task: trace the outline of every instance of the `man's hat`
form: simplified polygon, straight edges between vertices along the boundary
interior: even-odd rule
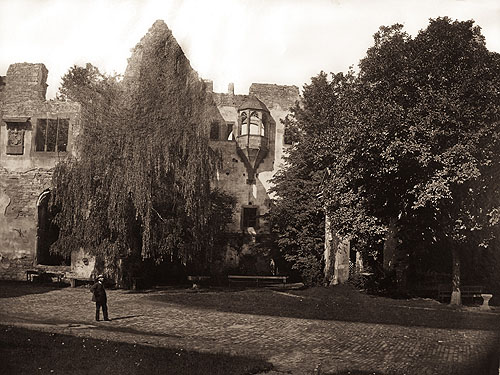
[[[101,274],[97,276],[97,279],[102,279],[100,278],[104,279],[104,275],[102,274]]]

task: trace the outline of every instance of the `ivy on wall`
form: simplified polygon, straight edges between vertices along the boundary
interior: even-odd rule
[[[219,191],[212,191],[210,184],[219,162],[217,154],[208,147],[209,123],[222,119],[204,85],[190,66],[167,26],[158,20],[135,48],[124,78],[104,75],[91,65],[71,68],[64,78],[60,98],[80,101],[82,105],[81,124],[78,136],[77,157],[58,165],[54,174],[54,192],[51,203],[58,209],[56,220],[60,228],[60,237],[51,250],[61,253],[67,253],[82,247],[101,258],[109,265],[115,264],[117,259],[133,254],[158,261],[175,258],[195,264],[198,269],[204,269],[213,255],[215,240],[232,217],[234,199]]]

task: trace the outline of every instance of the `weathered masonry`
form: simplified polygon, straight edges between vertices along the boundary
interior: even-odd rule
[[[223,164],[215,182],[216,186],[234,196],[237,202],[232,225],[228,229],[233,240],[228,242],[225,255],[226,268],[245,268],[248,272],[269,273],[274,271],[270,265],[274,263],[272,254],[255,254],[252,246],[269,234],[269,226],[264,217],[271,207],[269,192],[271,185],[270,180],[282,164],[283,155],[290,146],[284,136],[285,131],[283,121],[291,108],[299,98],[299,89],[295,86],[253,83],[250,87],[248,95],[234,95],[234,84],[229,84],[227,93],[213,93],[215,103],[224,119],[224,123],[215,122],[211,124],[210,138],[212,147],[221,151]],[[207,84],[209,91],[213,85],[209,80]],[[246,260],[252,264],[240,264]]]
[[[74,153],[74,137],[77,132],[80,108],[80,104],[45,99],[47,86],[46,82],[48,71],[43,64],[18,63],[10,66],[5,77],[0,77],[0,279],[25,279],[25,270],[37,265],[44,265],[57,268],[69,264],[68,260],[49,254],[49,246],[57,237],[59,229],[50,222],[51,214],[47,208],[50,191],[52,171],[56,163]]]
[[[47,70],[43,64],[22,63],[10,65],[5,77],[0,79],[0,279],[26,279],[26,271],[36,266],[56,271],[71,272],[65,276],[88,278],[94,270],[95,260],[85,249],[73,253],[70,260],[50,254],[49,247],[58,237],[58,228],[52,221],[53,214],[48,208],[53,170],[57,163],[78,154],[75,141],[78,137],[81,107],[78,103],[45,99]],[[299,87],[268,84],[252,84],[248,95],[235,95],[232,83],[227,93],[214,93],[210,81],[201,82],[163,21],[158,21],[134,49],[123,82],[125,86],[138,85],[146,71],[140,68],[145,55],[155,45],[151,43],[165,34],[167,39],[162,46],[166,62],[164,79],[169,79],[173,89],[198,98],[206,88],[213,98],[203,109],[204,118],[210,120],[210,128],[207,132],[211,147],[220,151],[223,164],[213,184],[236,198],[237,204],[232,224],[228,228],[228,243],[222,250],[223,267],[229,270],[266,273],[272,272],[273,254],[254,253],[255,245],[269,234],[269,227],[264,218],[271,205],[269,193],[271,179],[280,166],[288,145],[284,136],[285,130],[282,121],[299,98]]]
[[[298,87],[267,84],[259,84],[253,83],[249,90],[249,95],[234,95],[233,84],[229,85],[228,93],[213,93],[214,100],[226,123],[213,123],[210,131],[211,146],[222,151],[223,157],[223,167],[217,179],[217,186],[237,197],[236,217],[230,230],[232,232],[246,231],[250,228],[254,229],[256,233],[266,233],[269,229],[260,217],[264,215],[269,209],[270,203],[268,192],[271,186],[270,180],[282,163],[283,154],[288,146],[284,138],[284,126],[282,122],[299,97]]]

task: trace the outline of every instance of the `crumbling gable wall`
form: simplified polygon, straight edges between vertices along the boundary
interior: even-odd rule
[[[42,192],[51,187],[52,170],[55,164],[72,153],[73,133],[78,126],[80,106],[76,103],[44,100],[47,87],[46,83],[48,72],[43,64],[18,63],[10,65],[6,75],[0,82],[0,265],[0,279],[25,279],[25,269],[32,267],[36,260],[38,208],[37,203]],[[59,136],[59,145],[65,144],[63,152],[48,151],[37,151],[36,141],[39,119],[58,126],[57,119],[67,121],[68,129],[67,140],[63,131]],[[38,134],[38,143],[46,144],[51,136]]]
[[[160,102],[167,110],[160,112],[166,124],[173,120],[187,122],[199,130],[201,137],[208,137],[210,122],[223,120],[211,96],[207,91],[205,83],[191,66],[168,26],[161,20],[157,20],[148,32],[134,48],[130,57],[123,81],[131,108],[131,113],[140,115],[139,121],[157,120],[159,113],[157,106]],[[143,100],[146,96],[150,100]]]
[[[183,188],[188,201],[195,201],[192,196],[199,199],[197,192],[208,192],[209,174],[210,168],[205,168],[212,154],[208,147],[208,133],[211,122],[223,120],[204,83],[193,69],[174,37],[171,31],[163,21],[156,21],[146,34],[133,49],[121,84],[123,92],[115,106],[121,109],[116,121],[119,131],[126,135],[123,148],[116,152],[121,155],[127,155],[125,162],[116,168],[124,178],[124,184],[112,190],[117,194],[111,199],[121,199],[129,197],[137,215],[142,221],[130,236],[137,237],[137,241],[129,240],[119,241],[121,259],[111,258],[101,259],[99,248],[88,248],[84,250],[89,254],[95,254],[97,258],[96,269],[116,277],[117,285],[127,285],[131,276],[139,272],[135,266],[139,257],[155,257],[158,247],[152,245],[158,236],[157,232],[151,234],[158,216],[162,221],[161,209],[168,211],[167,202],[158,203],[163,207],[149,213],[143,201],[149,202],[149,193],[142,188],[150,182],[149,178],[164,178],[165,185],[170,184],[170,178],[176,179]],[[170,194],[161,183],[153,182],[159,192],[153,199],[162,194]],[[144,171],[150,172],[141,180]],[[153,215],[152,221],[149,215]]]

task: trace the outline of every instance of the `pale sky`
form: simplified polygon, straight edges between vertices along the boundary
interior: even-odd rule
[[[0,0],[0,75],[5,75],[9,64],[17,62],[44,63],[49,71],[48,99],[54,97],[60,84],[60,78],[74,64],[83,65],[88,61],[107,73],[123,73],[131,50],[157,19],[163,19],[172,31],[194,68],[202,78],[214,80],[214,91],[226,92],[228,83],[234,81],[236,93],[245,94],[251,82],[302,85],[322,70],[328,72],[346,71],[352,64],[355,68],[373,41],[372,37],[381,25],[404,24],[405,30],[413,36],[428,25],[428,19],[444,16],[460,20],[473,19],[482,29],[489,50],[500,52],[500,0],[245,0]]]

